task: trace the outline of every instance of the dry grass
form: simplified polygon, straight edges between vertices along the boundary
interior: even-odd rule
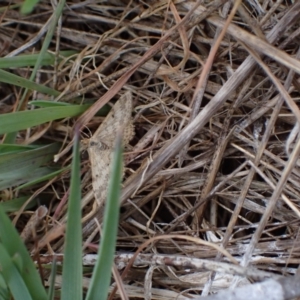
[[[107,101],[115,100],[128,89],[133,93],[135,136],[125,154],[126,165],[116,263],[121,268],[140,246],[144,254],[129,271],[124,281],[129,296],[150,299],[172,299],[181,292],[177,300],[205,291],[217,291],[237,284],[236,276],[249,272],[239,285],[247,284],[250,279],[296,274],[299,263],[299,211],[300,188],[298,122],[300,118],[298,106],[300,84],[299,80],[300,66],[298,45],[300,4],[286,4],[290,1],[244,1],[234,14],[230,15],[232,7],[225,1],[205,1],[201,5],[193,1],[110,1],[109,2],[69,1],[50,48],[55,53],[60,50],[77,50],[78,54],[57,66],[40,69],[38,81],[60,91],[61,95],[57,101],[70,102],[81,96],[83,104],[97,100],[92,107],[77,120],[64,120],[53,123],[38,138],[65,143],[56,163],[64,167],[70,163],[69,153],[75,121],[81,125],[83,138],[95,131],[102,119],[94,115]],[[53,253],[61,253],[66,206],[59,203],[68,197],[69,172],[51,181],[20,192],[33,195],[48,204],[49,212],[37,234],[38,243],[28,241],[28,248],[43,254],[45,260],[50,260]],[[20,53],[33,53],[39,49],[41,36],[37,33],[46,31],[46,23],[53,11],[49,1],[42,1],[30,17],[21,17],[16,10],[7,10],[1,18],[0,38],[2,42],[2,56]],[[82,190],[85,216],[90,213],[94,203],[88,157],[82,157]],[[1,111],[11,111],[18,96],[18,90],[4,87],[1,91],[2,96]],[[91,239],[90,233],[83,238],[89,242],[85,249],[86,254],[95,252],[91,245],[99,240],[98,234]],[[28,218],[25,212],[20,216],[17,226],[21,230]],[[31,137],[23,133],[18,140],[22,143]],[[28,71],[20,69],[14,72],[26,77]],[[231,262],[232,269],[228,271],[222,262]],[[248,266],[254,266],[265,272],[252,271]],[[33,46],[28,42],[35,39]]]

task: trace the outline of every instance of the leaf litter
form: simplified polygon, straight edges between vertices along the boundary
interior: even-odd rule
[[[69,1],[55,34],[50,50],[59,58],[59,51],[74,50],[78,52],[69,58],[57,59],[53,67],[44,66],[39,70],[38,83],[57,90],[62,94],[56,98],[34,93],[26,101],[37,99],[70,103],[95,104],[80,117],[53,122],[46,130],[38,126],[18,134],[18,144],[25,144],[38,140],[63,143],[63,147],[56,157],[57,165],[65,166],[70,164],[69,150],[72,145],[72,130],[76,123],[80,125],[83,139],[93,134],[104,119],[97,113],[107,102],[114,103],[126,93],[131,93],[133,104],[132,114],[135,131],[134,136],[125,149],[125,167],[121,204],[121,211],[116,260],[118,268],[122,270],[127,266],[124,284],[129,298],[162,299],[185,299],[268,278],[297,275],[299,261],[299,202],[300,197],[299,176],[299,77],[300,69],[298,44],[299,26],[298,17],[300,5],[289,1],[244,1],[234,7],[227,1],[116,1],[101,3],[94,1]],[[52,253],[60,254],[63,241],[63,231],[60,225],[65,223],[66,205],[59,202],[67,197],[70,173],[63,173],[47,183],[40,183],[23,189],[17,193],[47,200],[47,215],[36,230],[35,239],[26,238],[29,251],[39,250],[45,262],[52,261]],[[17,10],[8,7],[1,17],[0,39],[2,43],[1,57],[36,53],[53,11],[50,2],[40,2],[30,16],[21,16]],[[89,158],[82,155],[82,168],[83,219],[97,208],[93,192]],[[1,113],[11,112],[19,97],[19,89],[8,84],[1,83]],[[27,212],[19,211],[17,227],[21,232],[28,220]],[[17,68],[8,70],[28,79],[29,69]],[[99,242],[99,234],[87,235],[82,238],[92,244]],[[3,189],[1,199],[13,199],[18,195]],[[87,246],[85,260],[93,256],[94,250]],[[134,255],[138,256],[132,265]]]

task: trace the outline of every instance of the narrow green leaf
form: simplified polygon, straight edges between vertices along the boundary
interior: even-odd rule
[[[25,85],[25,89],[20,100],[18,104],[17,111],[19,111],[22,106],[25,99],[28,93],[28,90],[38,90],[34,86],[34,80],[37,73],[40,67],[42,61],[47,51],[52,39],[58,20],[62,13],[65,4],[65,0],[60,0],[51,17],[51,21],[45,38],[41,49],[36,61],[35,65],[28,81],[27,82],[27,86]],[[14,143],[16,136],[16,132],[11,132],[5,136],[5,143]],[[52,90],[53,96],[58,96],[60,93],[56,91]],[[52,89],[46,88],[46,90],[50,93]],[[29,7],[27,2],[27,7],[25,4],[25,10]],[[29,1],[36,1],[34,0],[26,0]],[[5,72],[2,69],[1,72]]]
[[[23,268],[22,272],[20,273],[27,288],[30,294],[32,299],[46,300],[47,296],[46,292],[43,286],[39,275],[24,245],[22,240],[20,238],[18,233],[7,216],[0,205],[0,240],[3,246],[2,249],[4,253],[4,249],[8,253],[9,259],[15,255],[18,254],[22,260]],[[6,256],[5,261],[8,260]],[[8,269],[13,270],[12,267]],[[21,299],[26,299],[24,298],[18,298]]]
[[[4,57],[0,58],[0,67],[1,69],[8,68],[15,68],[30,67],[35,65],[38,57],[39,53],[34,53],[36,54],[30,54],[20,55],[12,57]],[[41,66],[46,66],[53,65],[55,61],[55,55],[51,53],[46,53],[43,58],[41,62]],[[58,61],[62,61],[62,57],[69,57],[77,53],[79,53],[78,52],[71,50],[66,50],[68,51],[63,51],[59,52],[58,57]]]
[[[42,176],[40,173],[35,175],[32,179],[28,180],[27,178],[27,183],[20,185],[15,189],[17,190],[22,189],[38,183],[41,182],[49,180],[60,174],[65,171],[70,169],[70,166],[67,166],[67,167],[53,171],[53,169],[47,168],[39,168],[38,170],[41,171],[40,169],[43,171],[45,171],[45,175]]]
[[[37,149],[29,150],[21,152],[3,155],[0,156],[0,180],[5,180],[10,179],[19,178],[24,175],[27,175],[35,169],[52,159],[54,154],[59,150],[60,146],[57,142],[49,145],[43,146]]]
[[[21,152],[27,150],[33,149],[37,147],[38,146],[28,145],[24,145],[6,144],[0,144],[0,156],[4,154],[13,153]]]
[[[63,269],[62,276],[62,283],[61,300],[81,300],[83,295],[82,260],[82,238],[81,215],[81,193],[80,170],[79,133],[78,129],[75,133],[75,137],[73,149],[73,155],[71,175],[71,179],[70,194],[68,206],[66,231],[65,246]]]
[[[42,100],[36,100],[29,102],[30,105],[34,105],[36,107],[46,108],[47,107],[56,107],[71,106],[72,104],[64,102],[58,102]]]
[[[10,299],[10,293],[7,285],[2,274],[0,272],[0,299]]]
[[[0,266],[1,272],[15,300],[32,300],[32,299],[24,281],[21,275],[20,274],[18,269],[13,262],[9,254],[3,245],[0,242]]]
[[[41,63],[48,50],[48,48],[50,44],[54,34],[55,28],[56,30],[57,23],[59,19],[62,14],[64,6],[66,1],[64,0],[60,0],[53,13],[51,18],[51,22],[41,48],[40,53],[39,53],[33,70],[30,76],[29,80],[33,82],[34,82],[35,77],[41,65]],[[23,101],[26,96],[28,88],[27,87],[23,94],[19,104],[20,108],[23,102]],[[25,0],[28,1],[37,1],[35,0]]]
[[[41,93],[53,96],[57,96],[56,97],[60,95],[60,92],[40,84],[38,84],[32,81],[19,76],[6,71],[0,69],[0,82],[2,82],[21,87],[28,89],[37,91]]]
[[[51,272],[49,280],[48,296],[48,300],[53,300],[55,295],[55,279],[57,271],[57,265],[56,258],[54,255],[54,258],[52,262],[51,268]]]
[[[6,178],[2,180],[0,180],[0,190],[7,189],[7,188],[16,187],[18,190],[22,188],[27,187],[38,182],[40,182],[48,179],[48,177],[53,178],[49,175],[54,171],[47,167],[40,167],[38,168],[33,170],[26,174],[26,173],[21,174],[15,173],[16,177],[12,178]],[[52,161],[53,156],[52,155],[48,161]]]
[[[74,105],[72,106],[55,107],[47,108],[43,108],[34,110],[17,112],[0,115],[0,134],[5,134],[14,132],[25,129],[45,123],[51,121],[68,117],[73,117],[78,115],[84,112],[90,105]]]
[[[0,205],[4,212],[7,213],[15,212],[19,210],[29,198],[28,196],[24,197],[17,198],[3,202],[4,201],[0,202]],[[37,205],[37,199],[33,199],[28,204],[25,209],[29,209]],[[1,300],[1,296],[0,298]]]
[[[107,298],[109,286],[111,279],[111,273],[115,251],[118,227],[119,215],[119,205],[122,171],[122,154],[121,139],[119,136],[117,143],[116,150],[114,154],[112,173],[110,180],[108,196],[105,207],[103,229],[100,247],[98,253],[98,259],[92,276],[91,281],[87,295],[85,300],[106,300]]]
[[[20,10],[22,14],[28,14],[32,12],[34,8],[34,6],[40,1],[38,0],[25,0],[22,5]]]

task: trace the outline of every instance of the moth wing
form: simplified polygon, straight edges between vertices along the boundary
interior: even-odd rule
[[[90,147],[88,151],[90,156],[92,176],[92,183],[94,195],[99,207],[103,205],[106,199],[107,195],[107,191],[109,182],[112,157],[112,153],[110,149],[106,150],[98,151],[96,147]]]
[[[100,141],[104,143],[109,147],[113,147],[117,134],[120,129],[125,128],[125,132],[130,125],[131,121],[132,107],[132,97],[131,92],[126,92],[114,105],[109,113],[100,126],[94,134],[92,138],[95,141]],[[133,136],[133,130],[132,133]]]
[[[127,144],[131,139],[133,135],[133,126],[131,121],[132,105],[132,97],[130,92],[126,92],[116,103],[100,126],[89,141],[88,151],[91,163],[92,175],[92,184],[95,197],[99,205],[102,206],[107,196],[107,192],[110,176],[113,153],[113,149],[115,144],[115,140],[119,130],[124,129],[124,143]]]

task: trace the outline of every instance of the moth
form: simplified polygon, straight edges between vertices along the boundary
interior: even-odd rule
[[[115,144],[118,133],[122,132],[123,142],[123,146],[127,146],[134,134],[134,130],[132,122],[132,111],[133,105],[131,92],[126,92],[115,104],[107,116],[91,138],[88,140],[88,151],[91,165],[92,177],[92,183],[94,195],[98,205],[101,208],[104,204],[107,197],[109,183]]]

